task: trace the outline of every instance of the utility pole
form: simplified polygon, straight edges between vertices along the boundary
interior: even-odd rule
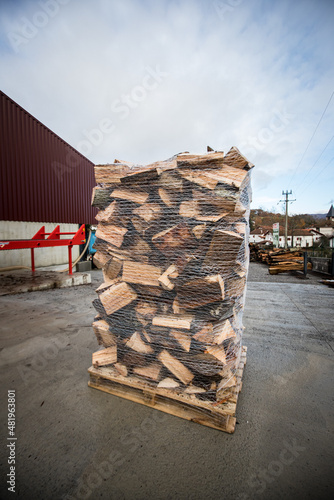
[[[295,200],[296,199],[292,200],[288,198],[292,193],[291,189],[289,192],[287,190],[286,192],[282,191],[282,195],[285,196],[285,200],[280,200],[280,202],[284,202],[285,204],[285,249],[287,249],[287,245],[288,229],[288,203],[290,202],[297,201]]]

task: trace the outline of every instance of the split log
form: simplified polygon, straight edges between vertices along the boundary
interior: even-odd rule
[[[234,229],[239,233],[244,235],[246,232],[246,227],[247,229],[246,223],[242,222],[236,222],[234,225]]]
[[[211,355],[218,359],[221,363],[226,364],[226,356],[224,348],[219,346],[207,346],[206,352]]]
[[[119,164],[99,165],[95,166],[94,170],[96,183],[106,186],[114,184],[120,184],[121,180],[126,174],[126,173],[130,171],[130,167],[125,164],[121,164],[117,163]]]
[[[191,338],[190,334],[186,331],[182,331],[177,329],[170,329],[170,334],[185,351],[188,352],[190,351],[191,342]]]
[[[103,347],[108,347],[112,346],[117,345],[116,337],[115,336],[110,330],[110,328],[108,324],[105,320],[100,320],[98,321],[94,321],[93,325],[93,329],[100,345],[101,344],[105,346]]]
[[[188,363],[188,364],[196,374],[209,378],[214,377],[219,377],[219,374],[224,366],[222,362],[220,361],[214,356],[206,352],[207,353],[196,354],[194,355],[189,353],[184,356],[183,361]]]
[[[93,262],[97,268],[102,269],[107,263],[110,259],[110,255],[107,254],[107,253],[97,250],[94,255],[93,258]]]
[[[203,173],[199,171],[195,170],[187,169],[182,169],[182,171],[180,171],[180,175],[184,178],[191,182],[208,189],[213,190],[217,186],[218,182],[216,179],[210,178],[207,177],[203,171]]]
[[[127,161],[126,161],[115,159],[114,162],[114,164],[122,164],[130,167],[131,168],[135,166],[135,164],[131,162]]]
[[[142,191],[138,191],[130,189],[124,189],[126,188],[122,189],[116,189],[112,191],[110,196],[113,198],[121,199],[133,202],[141,205],[145,203],[149,197],[149,193]]]
[[[109,199],[109,203],[107,207],[103,210],[102,210],[96,215],[96,219],[98,222],[102,222],[106,223],[110,222],[115,219],[115,217],[117,213],[117,202],[115,199],[114,201],[110,203],[110,197]]]
[[[178,249],[186,248],[194,244],[194,239],[192,235],[188,225],[183,222],[167,229],[156,234],[152,237],[152,241],[162,252],[167,251]]]
[[[182,364],[179,360],[174,357],[167,351],[163,349],[158,356],[158,358],[163,365],[176,377],[185,385],[187,385],[193,380],[194,376],[192,372]]]
[[[226,339],[236,338],[236,334],[229,320],[224,320],[226,321],[220,322],[213,327],[214,343],[219,345],[223,343]]]
[[[190,330],[194,316],[192,315],[175,315],[171,314],[169,315],[165,315],[157,316],[153,317],[152,322],[153,325],[158,326],[173,328]]]
[[[242,169],[249,170],[255,166],[245,158],[236,147],[232,147],[226,155],[223,160],[225,164],[233,167]]]
[[[151,354],[154,352],[151,346],[145,343],[142,339],[139,332],[135,332],[126,343],[126,346],[131,349],[139,353],[144,354]]]
[[[128,370],[126,366],[124,364],[120,363],[115,363],[114,367],[121,376],[126,377],[128,374]]]
[[[161,380],[157,386],[159,388],[174,389],[179,387],[180,385],[181,384],[174,379],[169,377],[167,377],[162,380]]]
[[[103,273],[110,279],[112,280],[119,276],[122,270],[122,261],[116,258],[113,258],[108,260],[103,269]]]
[[[94,367],[104,366],[116,363],[117,359],[117,347],[118,346],[114,345],[112,346],[102,350],[100,350],[92,354],[92,362]]]
[[[242,243],[244,242],[243,237],[239,234],[234,232],[217,229],[214,233],[209,249],[205,257],[202,268],[205,269],[218,266],[218,268],[229,266],[233,266],[235,262]]]
[[[227,221],[227,217],[230,217],[230,212],[234,214],[239,197],[238,193],[230,190],[229,191],[225,188],[221,188],[219,184],[215,191],[206,191],[198,189],[193,189],[192,192],[193,199],[198,205],[200,213],[203,218],[207,215],[210,215],[218,220],[223,217]],[[213,223],[217,221],[213,219]]]
[[[207,224],[199,224],[192,228],[192,231],[195,236],[197,240],[201,239],[207,227]]]
[[[204,388],[193,385],[189,385],[184,391],[185,394],[201,394],[206,393],[206,390]]]
[[[128,261],[123,261],[123,269],[122,280],[128,283],[145,285],[152,286],[159,286],[160,284],[159,279],[161,275],[162,271],[160,267],[158,267],[146,264],[141,264],[136,262]]]
[[[163,289],[160,287],[141,285],[137,284],[139,285],[136,285],[136,290],[138,291],[139,295],[149,301],[155,299],[159,304],[160,300],[158,297],[161,297],[163,293]]]
[[[153,341],[153,339],[151,335],[149,335],[149,333],[144,329],[143,328],[142,334],[146,341],[150,343],[154,342]]]
[[[132,240],[131,244],[126,247],[129,255],[131,256],[136,255],[141,256],[139,255],[145,256],[151,253],[152,249],[148,243],[138,235],[134,236]]]
[[[175,172],[171,171],[166,171],[161,173],[158,183],[159,186],[164,189],[168,189],[168,190],[178,194],[180,197],[180,193],[184,192],[183,191],[183,181],[179,174]]]
[[[189,201],[185,201],[180,204],[179,212],[180,216],[188,218],[192,218],[198,221],[209,222],[217,222],[227,215],[228,212],[218,212],[213,205],[210,210],[203,209],[198,202],[194,200]]]
[[[142,367],[137,367],[132,370],[135,374],[148,379],[155,381],[155,382],[159,380],[160,373],[162,368],[161,364],[157,363],[150,363],[152,364]]]
[[[119,248],[122,246],[125,234],[127,233],[127,229],[123,227],[118,226],[109,224],[99,224],[96,233],[96,237],[105,241]]]
[[[203,155],[181,154],[177,155],[177,164],[179,168],[188,167],[201,169],[205,171],[208,169],[217,167],[218,168],[225,164],[225,157],[223,152],[211,152],[208,154]]]
[[[165,290],[169,290],[170,291],[174,289],[175,285],[175,284],[170,281],[170,278],[177,278],[179,274],[178,271],[177,267],[173,264],[173,265],[169,266],[167,270],[158,278],[159,283]]]
[[[149,166],[147,167],[135,167],[120,180],[124,184],[129,184],[133,185],[138,184],[142,185],[146,183],[151,182],[158,179],[158,174],[156,169]]]
[[[211,190],[215,189],[219,183],[224,184],[233,188],[239,189],[243,188],[248,179],[248,175],[246,171],[225,165],[217,169],[207,170],[203,172],[188,169],[184,169],[179,173],[189,181]]]
[[[157,305],[153,302],[146,301],[142,300],[141,300],[136,304],[135,308],[137,319],[145,326],[149,323],[151,322],[157,311]]]
[[[127,351],[122,353],[123,355],[121,361],[121,363],[127,367],[127,368],[132,369],[135,367],[147,366],[147,355],[139,353],[135,351],[131,350],[127,350]]]
[[[151,223],[157,220],[161,217],[162,211],[161,207],[159,204],[155,203],[143,203],[145,204],[141,205],[134,210],[133,209],[133,213],[148,223]]]
[[[204,326],[192,336],[197,341],[203,343],[209,344],[213,344],[215,339],[215,337],[213,333],[213,325],[212,323],[208,323],[208,324]]]
[[[134,301],[137,297],[136,292],[126,283],[122,282],[112,286],[104,292],[99,297],[107,315],[110,315]]]
[[[213,276],[209,276],[191,281],[186,283],[181,286],[177,287],[177,293],[176,298],[178,302],[178,306],[182,309],[193,309],[204,305],[223,300],[224,298],[224,282],[220,275],[215,275]]]
[[[169,207],[172,207],[176,205],[178,199],[175,193],[173,193],[168,190],[163,188],[159,188],[158,191],[160,197],[164,204]]]
[[[103,210],[110,204],[110,190],[97,186],[93,188],[91,201],[91,205],[100,209]],[[96,219],[97,217],[100,214],[97,214]]]

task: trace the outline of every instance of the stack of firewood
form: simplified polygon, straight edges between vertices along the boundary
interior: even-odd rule
[[[273,275],[274,274],[291,271],[304,271],[304,250],[276,250],[269,252],[267,263],[270,265],[269,269],[269,273]],[[309,262],[307,264],[307,270],[311,270],[313,265]]]
[[[236,384],[236,375],[241,351],[242,318],[248,261],[249,208],[251,192],[249,171],[253,166],[235,147],[227,153],[212,152],[199,156],[183,153],[168,160],[141,167],[117,159],[113,164],[95,166],[96,187],[93,192],[92,204],[98,208],[94,263],[103,271],[104,281],[97,290],[98,298],[93,302],[98,314],[93,324],[93,329],[102,348],[92,355],[94,367],[109,366],[123,377],[138,377],[151,387],[168,388],[205,399],[220,401],[224,399],[224,391]]]
[[[270,266],[268,271],[272,275],[278,274],[283,272],[296,271],[304,271],[304,250],[277,249],[263,248],[263,246],[252,243],[250,245],[250,260],[263,262]],[[311,270],[313,265],[309,262],[307,264],[307,270]]]

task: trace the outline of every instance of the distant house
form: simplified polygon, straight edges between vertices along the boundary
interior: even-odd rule
[[[334,226],[334,208],[332,204],[326,216],[326,221],[324,221],[316,227],[314,227],[310,229],[314,235],[317,235],[318,239],[319,240],[322,236],[326,237],[329,241],[329,246],[333,248]]]
[[[312,247],[314,243],[320,239],[321,235],[316,234],[311,231],[313,230],[307,229],[296,229],[293,236],[293,241],[292,236],[288,236],[288,247],[299,247],[303,248]],[[283,235],[280,239],[280,246],[284,247],[284,242],[285,238]]]
[[[287,245],[289,248],[294,247],[302,247],[300,248],[312,247],[314,243],[320,240],[323,235],[318,231],[314,227],[310,229],[296,229],[293,234],[288,235],[287,241]],[[250,243],[254,243],[266,245],[269,245],[273,243],[273,233],[272,228],[263,226],[254,230],[250,233],[249,240]],[[285,242],[284,227],[280,227],[279,244],[279,248],[285,248]]]
[[[334,228],[330,226],[325,226],[327,227],[319,227],[315,229],[315,231],[328,238],[332,237],[333,235],[333,230]]]
[[[249,238],[249,242],[252,243],[260,243],[269,245],[273,242],[273,238],[272,227],[262,226],[250,232]]]
[[[330,248],[334,248],[334,236],[331,236],[329,239],[329,244]]]
[[[334,208],[332,204],[325,219],[319,220],[317,227],[313,227],[305,229],[299,229],[289,230],[290,233],[287,238],[287,247],[290,248],[302,247],[301,248],[313,247],[313,245],[319,243],[324,237],[328,239],[329,246],[334,249]],[[249,242],[258,244],[269,245],[273,243],[273,230],[272,226],[261,226],[250,232],[249,238]],[[279,248],[285,248],[285,228],[281,225],[279,229]]]
[[[326,216],[326,219],[332,222],[334,222],[334,208],[332,204]]]

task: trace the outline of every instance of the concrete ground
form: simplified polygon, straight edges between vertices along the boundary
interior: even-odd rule
[[[7,295],[57,288],[62,288],[91,283],[91,277],[90,273],[79,273],[75,272],[71,275],[66,272],[59,272],[45,268],[43,269],[39,269],[32,273],[31,270],[14,270],[0,273],[0,296]]]
[[[1,376],[1,432],[2,436],[0,497],[30,499],[190,499],[198,500],[225,499],[331,499],[334,491],[333,460],[333,322],[334,290],[320,284],[317,275],[305,281],[289,275],[270,276],[264,264],[251,263],[244,318],[244,344],[249,346],[242,391],[238,401],[236,432],[231,435],[189,422],[89,388],[87,369],[91,363],[91,353],[98,348],[91,326],[94,312],[91,302],[95,297],[94,290],[102,280],[101,271],[92,272],[92,284],[78,287],[40,291],[0,298],[1,328],[0,372]],[[8,492],[6,482],[9,466],[7,462],[10,448],[5,447],[7,436],[7,390],[16,390],[16,494]]]

